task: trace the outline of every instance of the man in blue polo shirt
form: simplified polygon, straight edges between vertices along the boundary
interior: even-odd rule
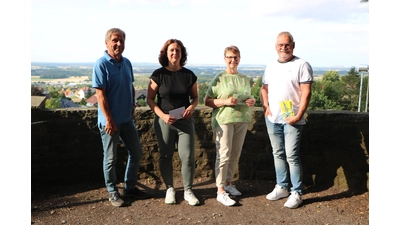
[[[96,89],[96,93],[98,101],[98,125],[102,141],[103,149],[103,169],[106,187],[109,193],[109,200],[113,206],[121,206],[124,202],[121,198],[120,194],[116,185],[117,179],[116,171],[117,155],[117,149],[120,138],[122,140],[128,152],[128,157],[124,180],[124,189],[123,196],[141,199],[148,197],[147,193],[140,190],[136,187],[137,183],[137,174],[142,156],[142,150],[137,130],[134,122],[135,100],[135,90],[133,84],[134,80],[133,69],[130,61],[126,58],[122,56],[125,46],[125,32],[118,28],[113,28],[107,31],[105,38],[105,42],[107,49],[102,57],[95,62],[93,70],[92,86]]]

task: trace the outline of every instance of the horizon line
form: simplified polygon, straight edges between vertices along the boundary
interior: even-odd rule
[[[35,63],[39,63],[44,64],[42,63],[57,64],[94,64],[94,62],[45,62],[31,61],[31,64]],[[350,66],[337,65],[333,66],[313,66],[313,68],[353,68],[351,67],[359,68],[356,66]],[[225,64],[207,63],[191,63],[191,65],[204,65],[221,66],[225,66]],[[151,62],[145,62],[131,61],[133,65],[134,64],[141,64],[139,63],[148,64],[155,64],[159,65],[159,63]],[[266,64],[259,64],[253,63],[255,64],[248,63],[244,63],[240,65],[244,65],[261,66],[266,66]],[[364,64],[359,64],[362,65],[366,65]]]

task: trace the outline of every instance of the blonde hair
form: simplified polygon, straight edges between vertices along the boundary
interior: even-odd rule
[[[240,57],[240,51],[237,46],[232,45],[230,46],[225,48],[224,53],[224,57],[225,57],[227,52],[232,52],[236,54]]]

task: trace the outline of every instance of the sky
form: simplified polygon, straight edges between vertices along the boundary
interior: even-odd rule
[[[277,34],[282,31],[290,31],[294,37],[296,44],[294,54],[306,60],[314,67],[357,67],[362,64],[369,64],[369,3],[361,3],[357,0],[202,0],[52,0],[31,0],[31,62],[93,62],[102,56],[105,46],[104,35],[109,28],[118,27],[126,32],[126,39],[124,56],[135,62],[149,62],[158,63],[158,54],[162,46],[168,39],[173,38],[181,40],[187,49],[188,55],[187,65],[204,64],[224,64],[223,56],[224,48],[230,45],[235,45],[241,50],[241,64],[265,64],[278,58],[274,47]]]

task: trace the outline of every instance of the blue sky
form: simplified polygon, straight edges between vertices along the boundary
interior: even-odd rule
[[[31,62],[93,62],[100,57],[105,48],[104,39],[105,32],[112,27],[118,27],[124,30],[127,35],[125,51],[123,55],[135,62],[151,62],[158,63],[157,59],[160,48],[167,39],[172,38],[180,39],[188,49],[188,64],[223,64],[223,49],[230,45],[238,46],[242,54],[241,64],[264,64],[277,58],[274,46],[276,35],[282,31],[292,32],[296,43],[295,54],[307,60],[315,67],[321,66],[325,67],[338,66],[351,67],[369,63],[369,3],[361,3],[357,0],[201,0],[58,0],[32,0],[31,5]]]

